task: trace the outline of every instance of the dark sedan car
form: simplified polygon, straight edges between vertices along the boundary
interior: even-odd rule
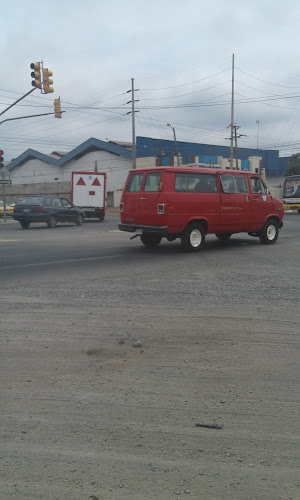
[[[67,199],[56,196],[46,195],[42,196],[26,196],[19,200],[14,207],[13,218],[19,221],[23,229],[27,229],[32,222],[45,222],[50,229],[56,226],[57,222],[67,222],[74,223],[78,225],[82,225],[84,221],[84,212],[70,203]]]

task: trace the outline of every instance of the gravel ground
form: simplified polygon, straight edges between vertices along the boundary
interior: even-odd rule
[[[90,263],[79,268],[63,267],[16,274],[6,286],[0,305],[1,323],[0,350],[1,355],[0,464],[1,499],[106,500],[143,500],[187,498],[209,500],[295,500],[299,498],[297,425],[298,371],[297,339],[300,323],[295,262],[291,253],[279,267],[279,243],[267,251],[263,246],[249,245],[245,251],[231,246],[231,251],[209,252],[183,257],[176,246],[162,246],[159,252],[144,249],[111,264]],[[200,427],[196,424],[217,424],[216,428]]]

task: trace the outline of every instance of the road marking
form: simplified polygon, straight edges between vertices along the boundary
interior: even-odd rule
[[[16,265],[6,266],[0,267],[0,271],[3,270],[19,268],[28,267],[34,267],[50,265],[56,264],[60,264],[73,263],[80,262],[93,261],[105,259],[116,258],[122,256],[120,255],[114,255],[110,256],[107,256],[88,258],[73,259],[67,260],[49,261],[38,263],[33,263]]]
[[[0,243],[11,242],[21,242],[26,240],[20,239],[0,239]]]

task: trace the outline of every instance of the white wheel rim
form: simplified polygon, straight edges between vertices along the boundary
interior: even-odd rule
[[[275,238],[276,234],[276,229],[274,225],[270,225],[267,230],[267,236],[269,240],[273,240]]]
[[[191,246],[195,248],[199,246],[201,244],[202,238],[201,232],[197,229],[195,229],[191,232],[190,237],[190,242]]]

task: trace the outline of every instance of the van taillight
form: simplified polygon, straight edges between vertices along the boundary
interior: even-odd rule
[[[123,212],[124,208],[124,203],[120,203],[120,212]]]
[[[164,212],[165,204],[158,204],[157,207],[157,214],[164,214]]]
[[[163,182],[160,182],[158,190],[160,193],[163,189]]]

